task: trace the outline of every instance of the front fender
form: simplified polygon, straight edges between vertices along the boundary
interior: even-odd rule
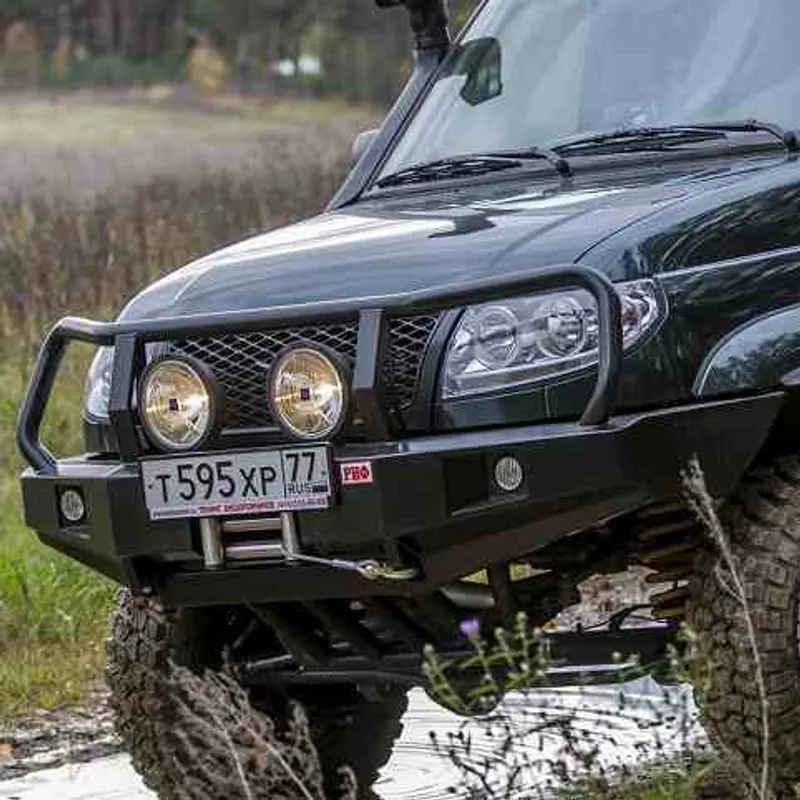
[[[704,362],[695,380],[693,392],[696,397],[708,398],[754,390],[768,390],[784,385],[795,385],[800,382],[800,305],[795,305],[751,321],[733,331],[714,348]]]

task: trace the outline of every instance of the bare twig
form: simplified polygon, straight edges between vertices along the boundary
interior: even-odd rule
[[[750,650],[753,658],[754,676],[760,701],[762,762],[759,784],[757,788],[761,800],[766,800],[770,795],[770,731],[769,704],[764,673],[764,669],[752,614],[743,579],[729,540],[719,517],[715,503],[708,490],[703,471],[698,458],[694,457],[684,475],[684,482],[687,492],[687,499],[691,507],[705,527],[724,562],[728,574],[724,574],[719,569],[714,572],[720,587],[739,604],[742,610]]]
[[[305,714],[299,706],[290,706],[286,724],[279,732],[270,718],[254,708],[245,690],[228,675],[208,670],[201,676],[177,665],[172,665],[170,680],[175,720],[169,730],[163,732],[172,739],[165,746],[165,752],[190,751],[183,757],[175,758],[170,783],[175,788],[174,797],[196,800],[210,796],[241,797],[246,800],[324,800],[322,769],[313,743]],[[347,775],[343,799],[352,800],[356,797],[353,775]],[[186,774],[181,765],[194,764],[192,775]],[[234,765],[233,776],[230,769],[231,759]]]

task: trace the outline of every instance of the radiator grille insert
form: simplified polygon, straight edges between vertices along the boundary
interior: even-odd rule
[[[353,367],[356,358],[358,321],[347,322],[303,328],[291,328],[187,339],[171,343],[170,352],[196,357],[212,369],[224,390],[226,401],[224,428],[229,429],[262,428],[274,425],[266,400],[266,377],[276,356],[288,346],[301,343],[321,345],[334,351]],[[387,351],[382,370],[382,377],[386,399],[390,406],[401,411],[409,407],[415,395],[425,350],[438,321],[438,316],[419,316],[390,320]]]

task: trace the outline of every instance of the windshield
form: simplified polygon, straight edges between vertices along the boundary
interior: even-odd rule
[[[439,76],[384,166],[382,176],[415,165],[460,155],[531,148],[578,134],[663,125],[758,118],[790,128],[800,127],[800,59],[796,58],[800,34],[800,2],[796,0],[487,0],[480,14],[447,59]]]

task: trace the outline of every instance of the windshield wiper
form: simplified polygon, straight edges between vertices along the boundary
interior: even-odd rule
[[[800,137],[796,131],[786,130],[775,124],[754,119],[736,121],[705,122],[652,127],[632,128],[584,136],[571,137],[546,147],[534,147],[522,150],[497,151],[483,154],[456,156],[409,167],[380,179],[375,185],[382,188],[456,178],[477,176],[497,171],[519,168],[526,159],[546,159],[562,177],[571,177],[573,173],[569,162],[563,155],[569,151],[596,150],[608,145],[633,151],[647,149],[663,150],[670,146],[723,138],[729,133],[767,132],[779,139],[790,153],[800,153]]]
[[[546,148],[532,148],[522,151],[505,151],[474,155],[457,156],[409,167],[387,176],[376,182],[376,187],[383,188],[448,179],[477,176],[494,172],[522,167],[524,160],[539,158],[545,159],[554,166],[560,175],[567,177],[571,176],[571,170],[567,161],[560,155]]]
[[[724,137],[728,133],[768,132],[781,141],[790,153],[800,153],[800,141],[797,132],[786,130],[775,124],[754,119],[747,120],[694,123],[652,127],[632,128],[575,138],[551,145],[550,150],[558,154],[581,149],[594,149],[610,144],[622,146],[629,146],[633,149],[662,149],[671,144],[701,141]]]

